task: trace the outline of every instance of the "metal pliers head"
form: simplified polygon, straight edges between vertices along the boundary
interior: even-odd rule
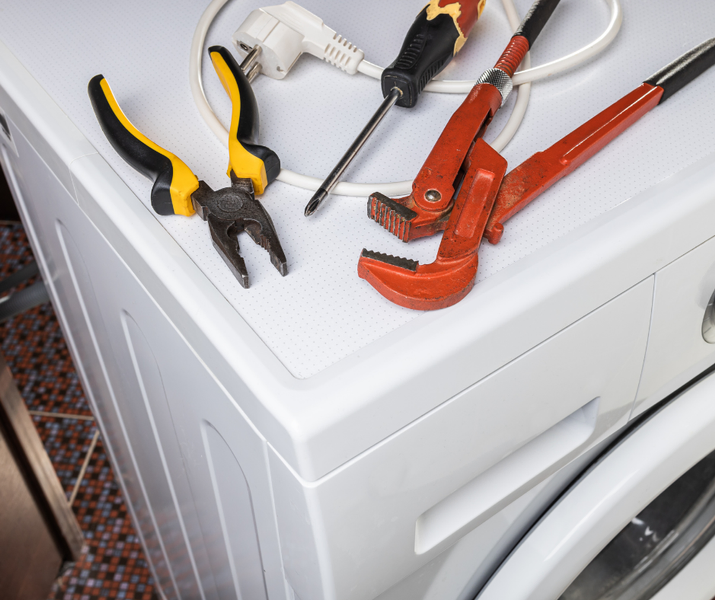
[[[194,208],[199,216],[208,223],[213,245],[244,288],[249,288],[248,273],[244,261],[239,252],[238,234],[245,231],[255,243],[268,251],[271,262],[283,277],[288,274],[287,261],[279,241],[272,219],[260,202],[255,198],[253,184],[250,178],[239,178],[231,170],[231,186],[217,191],[212,190],[205,182],[201,181],[198,190],[191,195]]]

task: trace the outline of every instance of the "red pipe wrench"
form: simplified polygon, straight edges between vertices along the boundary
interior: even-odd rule
[[[408,197],[392,199],[376,192],[368,199],[368,216],[405,242],[444,231],[436,261],[423,266],[414,261],[363,250],[358,265],[358,274],[392,302],[413,309],[430,310],[448,307],[462,299],[473,287],[478,265],[478,250],[483,234],[493,245],[501,239],[505,221],[527,205],[540,194],[582,164],[641,117],[715,63],[715,37],[680,57],[628,94],[543,152],[537,153],[505,176],[507,162],[480,138],[495,109],[491,101],[492,97],[479,88],[490,84],[477,84],[463,104],[451,119],[413,184],[413,193]],[[476,133],[473,143],[464,151],[465,115],[483,115],[482,129]],[[454,164],[463,156],[463,161],[455,175]],[[476,104],[473,110],[462,110],[471,103]],[[460,188],[457,197],[452,199],[456,188]]]
[[[381,194],[373,194],[368,203],[368,215],[404,241],[435,234],[439,231],[445,231],[436,261],[426,265],[364,250],[358,265],[358,274],[392,302],[414,309],[434,309],[449,306],[464,297],[473,285],[478,263],[477,252],[487,221],[507,167],[506,160],[481,139],[495,113],[506,100],[512,88],[511,78],[560,0],[536,0],[494,67],[483,73],[462,104],[453,115],[431,152],[413,184],[413,190],[410,196],[393,200]]]

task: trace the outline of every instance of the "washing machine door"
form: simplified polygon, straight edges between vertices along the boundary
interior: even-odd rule
[[[643,600],[654,597],[715,535],[715,373],[695,383],[619,441],[587,470],[534,526],[478,595],[478,600]],[[711,598],[715,572],[711,571],[702,585],[702,598]]]

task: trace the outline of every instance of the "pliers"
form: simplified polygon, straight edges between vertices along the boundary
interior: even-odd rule
[[[422,265],[415,261],[363,249],[358,265],[358,275],[369,282],[378,292],[396,304],[412,309],[431,310],[449,307],[464,298],[474,285],[478,263],[478,250],[483,235],[492,244],[498,243],[504,231],[504,223],[547,189],[586,161],[641,117],[715,63],[715,37],[680,57],[659,71],[641,85],[543,152],[537,153],[506,175],[507,161],[480,138],[499,105],[497,90],[508,89],[508,82],[502,83],[487,71],[449,122],[414,182],[411,196],[393,199],[376,192],[368,200],[368,216],[405,242],[444,231],[436,261]]]
[[[287,262],[270,215],[256,198],[277,176],[280,170],[280,160],[275,152],[256,143],[259,126],[258,106],[249,81],[229,51],[221,46],[214,46],[208,49],[211,60],[217,74],[232,103],[231,125],[229,131],[229,163],[227,173],[231,180],[231,186],[214,192],[204,181],[200,181],[183,161],[147,138],[129,121],[119,106],[104,76],[98,75],[92,78],[88,85],[88,92],[95,114],[104,133],[117,152],[134,168],[154,181],[151,193],[151,204],[156,213],[163,215],[175,214],[189,216],[195,212],[208,223],[213,245],[244,288],[249,288],[248,273],[243,259],[239,253],[237,235],[244,230],[259,245],[269,252],[271,262],[283,277],[287,274]]]

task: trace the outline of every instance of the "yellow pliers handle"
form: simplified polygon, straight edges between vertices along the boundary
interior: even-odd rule
[[[199,186],[199,181],[187,165],[172,153],[162,148],[142,134],[128,119],[119,106],[106,80],[103,75],[97,75],[91,79],[88,85],[88,92],[97,118],[103,131],[112,145],[127,163],[154,181],[151,193],[151,205],[158,214],[165,215],[176,214],[189,216],[195,213],[191,200],[191,195]]]
[[[140,172],[155,181],[151,192],[151,203],[154,210],[161,215],[177,214],[189,216],[195,213],[190,196],[199,188],[199,180],[183,161],[145,136],[129,120],[119,106],[104,75],[97,75],[91,79],[88,85],[88,92],[95,114],[106,137],[123,159]],[[280,171],[280,160],[274,151],[256,143],[259,127],[259,116],[257,103],[250,84],[232,55],[224,47],[214,46],[208,50],[217,74],[232,103],[232,112],[229,133],[229,155],[228,176],[233,171],[238,178],[251,179],[255,194],[262,194],[268,184],[274,180]]]
[[[280,160],[276,153],[268,148],[257,144],[259,128],[259,115],[257,103],[250,83],[229,51],[222,46],[211,46],[208,51],[216,72],[232,103],[232,112],[229,130],[229,162],[227,174],[232,170],[238,178],[252,179],[255,194],[259,195],[263,193],[267,185],[277,177],[280,171]]]

